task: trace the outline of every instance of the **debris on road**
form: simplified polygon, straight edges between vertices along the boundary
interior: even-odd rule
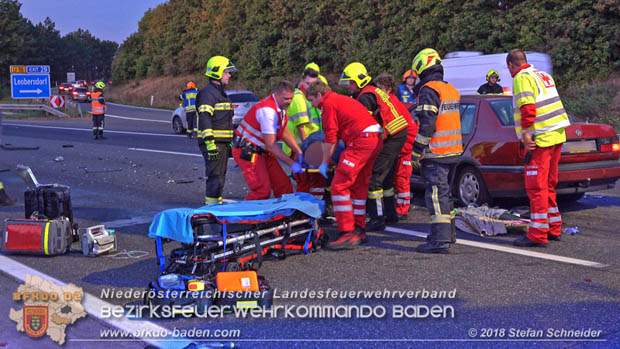
[[[62,147],[65,148],[73,148],[73,145],[71,144],[63,144]]]
[[[64,158],[61,156],[59,156],[55,158],[54,161],[56,162],[60,162],[64,161]]]
[[[562,231],[565,233],[572,235],[579,233],[579,231],[578,227],[572,227],[570,228],[566,228]]]
[[[192,180],[179,180],[171,179],[166,182],[169,184],[187,184],[195,182]]]
[[[84,170],[86,174],[100,173],[119,172],[120,172],[123,170],[122,168],[114,169],[94,170],[89,170],[88,168],[84,167],[79,167],[79,168]]]

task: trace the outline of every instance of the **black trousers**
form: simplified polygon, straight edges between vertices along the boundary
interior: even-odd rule
[[[456,163],[444,160],[427,159],[423,159],[421,163],[422,173],[425,185],[425,204],[431,216],[431,222],[430,231],[431,241],[445,242],[449,242],[455,233],[454,218],[452,214],[453,204],[451,197],[451,188],[450,184],[453,176]]]
[[[93,126],[93,134],[96,135],[101,135],[103,134],[104,126],[104,118],[105,114],[92,114]]]
[[[202,153],[204,159],[205,165],[206,188],[205,195],[205,204],[222,203],[222,195],[226,177],[228,159],[230,155],[230,143],[216,143],[216,145],[219,156],[217,160],[208,160],[208,155],[206,151]]]
[[[191,134],[195,132],[196,132],[197,124],[197,116],[196,112],[186,112],[187,129],[186,132]]]
[[[373,219],[388,217],[393,219],[397,217],[393,185],[393,180],[398,156],[406,141],[408,132],[404,129],[398,133],[387,138],[383,143],[383,147],[374,164],[369,184],[367,205],[368,215]]]

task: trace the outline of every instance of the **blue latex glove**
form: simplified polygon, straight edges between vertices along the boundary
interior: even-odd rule
[[[303,173],[303,169],[299,162],[295,162],[290,166],[292,173],[296,174]]]
[[[299,153],[297,154],[298,158],[297,162],[301,165],[303,164],[303,162],[304,158],[303,153]]]
[[[319,167],[319,172],[326,178],[328,178],[327,172],[328,164],[326,163],[322,163]]]

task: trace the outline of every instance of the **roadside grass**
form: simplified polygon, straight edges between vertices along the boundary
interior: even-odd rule
[[[57,119],[57,116],[47,116],[45,112],[40,110],[26,110],[22,111],[2,111],[2,118],[7,119],[18,119],[16,120],[25,119],[31,119],[33,118],[38,119],[53,118]]]
[[[571,86],[561,92],[561,97],[567,111],[572,113],[585,121],[592,123],[602,123],[612,125],[617,133],[620,133],[620,76],[611,76],[608,80]]]

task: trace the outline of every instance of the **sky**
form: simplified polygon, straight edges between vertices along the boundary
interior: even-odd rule
[[[159,4],[167,2],[163,0],[100,0],[96,1],[88,0],[18,0],[22,4],[21,11],[22,15],[30,20],[35,24],[43,22],[47,16],[55,23],[56,29],[60,31],[60,35],[63,36],[80,28],[86,29],[94,36],[100,39],[115,41],[120,44],[130,35],[138,30],[138,23],[149,8],[154,8]]]

